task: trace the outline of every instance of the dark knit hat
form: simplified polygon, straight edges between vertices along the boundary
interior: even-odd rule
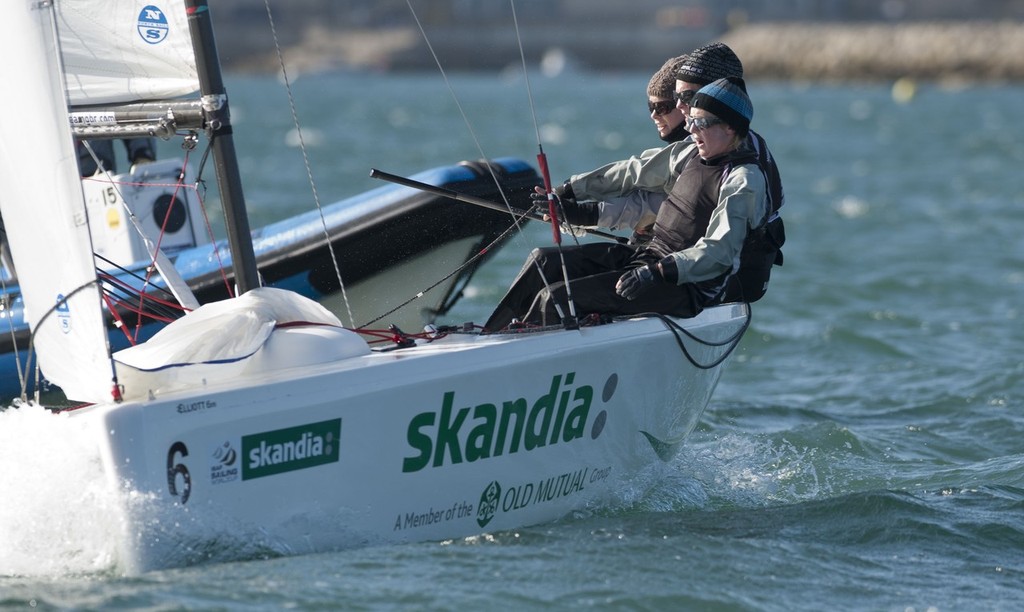
[[[676,73],[687,58],[689,56],[683,55],[667,60],[659,70],[654,74],[649,83],[647,89],[647,96],[652,97],[672,100],[675,90]]]
[[[691,107],[705,110],[721,119],[734,129],[742,139],[747,136],[753,115],[753,108],[752,103],[746,92],[745,84],[742,78],[736,77],[727,77],[715,81],[701,88],[695,95],[691,103]]]
[[[699,48],[693,51],[688,55],[688,60],[677,70],[676,79],[705,86],[715,80],[731,76],[743,77],[743,69],[742,64],[732,49],[722,43],[713,43]]]

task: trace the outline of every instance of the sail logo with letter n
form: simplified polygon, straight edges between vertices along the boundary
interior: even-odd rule
[[[70,310],[64,295],[58,293],[56,304],[54,310],[58,319],[60,328],[63,333],[67,334],[71,332],[71,319]]]
[[[144,41],[149,44],[157,44],[166,39],[169,33],[169,26],[167,18],[162,9],[152,5],[147,5],[141,11],[138,18],[137,29],[139,34]]]

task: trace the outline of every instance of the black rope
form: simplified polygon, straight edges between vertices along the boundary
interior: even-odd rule
[[[752,320],[752,309],[746,303],[746,315],[743,325],[736,333],[721,341],[713,341],[702,338],[678,324],[671,317],[661,313],[651,312],[615,317],[589,315],[580,319],[580,327],[585,327],[603,324],[612,324],[647,317],[658,318],[672,334],[681,351],[686,358],[694,367],[705,370],[715,368],[725,361],[738,345],[749,326]],[[730,345],[726,351],[712,362],[705,364],[699,363],[686,346],[683,340],[683,336],[699,344],[710,347],[718,347]],[[554,331],[564,329],[561,325],[511,327],[491,332],[484,332],[488,335],[499,334],[518,334]]]
[[[712,341],[703,339],[681,326],[666,315],[658,313],[649,313],[636,316],[654,316],[661,320],[672,333],[682,353],[693,366],[699,369],[712,369],[723,363],[736,348],[751,323],[752,317],[752,311],[749,304],[746,304],[746,316],[742,327],[733,335],[723,341]],[[723,354],[710,363],[706,364],[699,363],[691,354],[683,341],[683,335],[699,344],[710,347],[718,347],[731,345]]]
[[[111,309],[115,306],[126,309],[138,317],[139,323],[146,318],[167,322],[181,317],[184,311],[173,294],[166,289],[152,283],[147,279],[121,266],[98,254],[94,254],[96,258],[111,266],[110,271],[97,268],[96,272],[100,282],[100,287],[105,296],[117,304],[111,304]],[[135,287],[113,274],[115,270],[142,283],[142,288]]]

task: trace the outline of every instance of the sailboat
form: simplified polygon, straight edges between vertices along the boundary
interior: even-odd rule
[[[258,228],[251,237],[263,285],[288,288],[319,301],[351,325],[365,323],[387,311],[388,324],[417,332],[453,307],[478,268],[506,244],[509,215],[462,205],[449,198],[389,185]],[[121,176],[102,173],[83,179],[86,213],[98,266],[111,275],[119,289],[108,292],[107,326],[110,343],[116,350],[152,336],[175,311],[164,307],[165,300],[174,300],[162,275],[150,272],[154,243],[173,260],[174,269],[200,304],[229,297],[234,279],[226,240],[210,244],[212,236],[194,181],[192,164],[178,157],[139,165]],[[198,99],[111,105],[197,88],[195,63],[185,23],[171,23],[157,6],[144,15],[133,5],[114,5],[125,12],[109,22],[92,17],[111,5],[82,2],[61,6],[60,50],[73,107],[70,116],[75,137],[174,135],[176,129],[201,124]],[[23,389],[54,389],[47,379],[37,381],[24,367],[30,363],[30,328],[24,316],[24,301],[11,263],[0,258],[0,400],[5,405]],[[513,206],[521,205],[540,177],[527,163],[510,157],[493,160],[466,161],[421,172],[415,177],[432,185],[491,199],[505,193]],[[430,279],[429,288],[411,288],[410,279]],[[139,36],[126,45],[123,29],[135,30]],[[433,283],[439,270],[458,271]],[[129,86],[139,92],[126,96]],[[386,240],[398,234],[403,240]]]
[[[389,311],[387,324],[417,332],[453,307],[478,269],[508,242],[508,215],[478,207],[468,207],[444,196],[388,184],[323,207],[321,215],[313,210],[274,222],[253,232],[254,251],[264,285],[289,288],[316,300],[354,326]],[[205,215],[194,193],[181,187],[178,176],[187,165],[180,158],[149,163],[121,176],[83,180],[94,251],[127,294],[119,297],[130,306],[116,318],[109,312],[117,303],[110,304],[106,318],[110,345],[116,349],[129,347],[129,336],[136,341],[151,337],[162,325],[159,320],[142,316],[125,325],[148,290],[160,298],[169,297],[161,275],[146,275],[151,262],[148,246],[157,241],[200,304],[228,297],[234,275],[223,267],[231,259],[226,241],[205,241]],[[444,190],[493,200],[503,191],[514,206],[523,206],[528,189],[539,183],[539,174],[525,162],[512,157],[488,161],[467,161],[420,172],[412,178]],[[24,365],[29,363],[30,332],[19,285],[6,268],[0,268],[0,276],[6,276],[0,295],[0,406],[21,394]],[[417,279],[436,279],[429,290],[412,300],[419,291],[409,284]],[[160,224],[169,201],[178,212],[173,226]],[[131,210],[143,232],[136,232],[127,215]],[[441,278],[437,271],[458,269],[457,273]],[[393,235],[404,236],[402,241],[387,241]],[[350,292],[342,293],[339,275]],[[53,390],[45,379],[38,386]]]
[[[125,1],[134,26],[124,31],[125,41],[167,35],[186,20],[197,59],[204,128],[215,152],[238,295],[198,307],[139,345],[112,353],[107,344],[96,269],[72,147],[68,100],[76,100],[62,76],[55,42],[72,9],[98,2],[16,0],[0,26],[0,50],[18,59],[5,73],[6,85],[20,95],[0,101],[0,177],[6,189],[0,201],[42,370],[72,398],[89,404],[61,414],[93,434],[109,486],[121,493],[120,566],[130,573],[221,558],[214,551],[234,550],[272,554],[298,554],[374,544],[448,539],[558,520],[573,511],[605,503],[648,466],[670,460],[705,410],[730,352],[746,329],[750,313],[746,304],[719,305],[685,321],[651,314],[598,325],[481,334],[464,326],[438,329],[422,338],[397,337],[389,346],[373,348],[320,304],[288,290],[261,286],[232,149],[230,118],[206,0],[187,0],[183,8]],[[102,1],[106,21],[124,16]]]

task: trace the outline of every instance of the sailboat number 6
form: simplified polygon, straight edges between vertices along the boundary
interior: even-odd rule
[[[181,463],[176,463],[177,457],[180,454],[182,458],[188,456],[188,450],[184,443],[177,441],[171,445],[168,451],[167,460],[167,480],[169,493],[173,496],[181,496],[180,503],[184,504],[188,501],[191,489],[191,479],[190,474],[186,466]],[[182,478],[184,486],[179,494],[177,483],[179,474]]]

